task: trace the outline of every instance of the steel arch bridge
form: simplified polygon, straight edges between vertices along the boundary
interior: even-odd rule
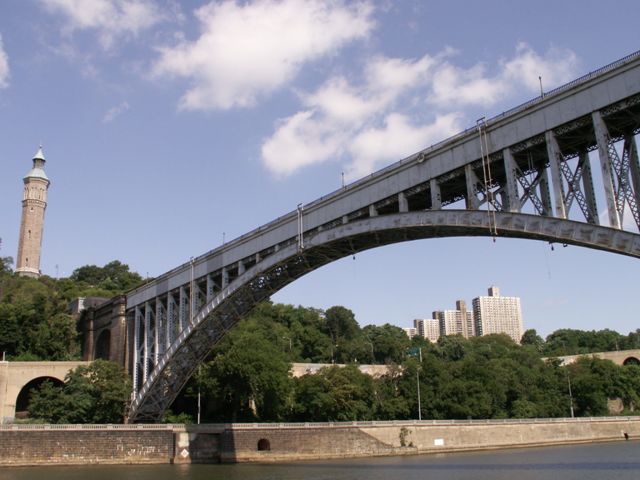
[[[340,258],[383,245],[426,238],[460,236],[495,236],[534,239],[586,247],[640,258],[640,169],[635,138],[640,130],[640,51],[489,120],[480,119],[476,126],[311,203],[172,270],[127,295],[127,320],[132,346],[134,392],[129,421],[158,421],[202,360],[228,330],[234,327],[256,304],[303,275]],[[604,199],[610,225],[601,226],[596,196],[597,184]],[[590,154],[597,151],[603,185],[593,183]],[[623,229],[625,215],[630,216],[635,225],[632,232]]]

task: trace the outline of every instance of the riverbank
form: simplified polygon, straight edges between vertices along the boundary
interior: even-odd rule
[[[0,465],[46,465],[115,464],[287,462],[303,460],[438,453],[624,440],[626,434],[633,439],[640,439],[640,417],[603,417],[598,418],[502,420],[360,422],[330,423],[170,425],[0,425]]]

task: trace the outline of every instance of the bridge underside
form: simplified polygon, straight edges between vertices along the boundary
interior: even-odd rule
[[[532,239],[586,247],[640,258],[640,235],[612,228],[562,219],[517,213],[480,211],[476,210],[439,210],[433,211],[410,212],[371,217],[318,232],[305,238],[304,248],[294,244],[280,250],[244,272],[205,305],[180,334],[149,375],[132,406],[130,422],[158,422],[197,367],[216,343],[260,302],[268,298],[283,287],[315,269],[346,256],[384,245],[429,238],[469,236],[493,236]]]

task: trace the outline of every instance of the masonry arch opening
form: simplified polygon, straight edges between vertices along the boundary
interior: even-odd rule
[[[110,355],[111,333],[109,329],[104,329],[99,335],[96,341],[95,354],[95,358],[97,359],[110,360]]]
[[[28,409],[32,398],[33,392],[41,388],[45,382],[49,382],[55,386],[60,386],[65,385],[63,381],[57,378],[48,376],[44,376],[33,379],[23,386],[18,395],[16,401],[16,412],[15,414],[16,418],[28,418]]]

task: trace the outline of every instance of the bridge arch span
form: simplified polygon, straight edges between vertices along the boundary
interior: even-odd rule
[[[616,229],[556,218],[517,213],[496,212],[491,219],[486,211],[470,210],[429,210],[376,216],[305,235],[303,248],[298,244],[292,243],[266,258],[241,274],[201,309],[190,324],[186,326],[149,375],[132,404],[130,418],[131,422],[158,421],[173,401],[186,382],[214,345],[256,305],[298,278],[322,266],[349,255],[385,245],[421,239],[462,236],[490,236],[494,224],[499,237],[532,239],[585,247],[640,258],[640,235]]]

